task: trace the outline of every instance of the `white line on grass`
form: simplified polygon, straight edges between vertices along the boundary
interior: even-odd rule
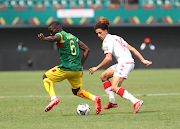
[[[132,94],[135,96],[162,96],[175,95],[180,95],[180,93],[160,93],[158,94]],[[50,96],[35,96],[31,95],[29,96],[0,96],[0,98],[3,98],[1,99],[6,98],[45,98]],[[73,95],[69,95],[71,96],[56,96],[59,97],[77,97]],[[104,96],[108,96],[106,95],[101,95]]]

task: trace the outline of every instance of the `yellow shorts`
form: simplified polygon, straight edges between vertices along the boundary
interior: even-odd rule
[[[55,67],[47,71],[45,74],[49,79],[55,82],[60,82],[64,80],[65,79],[66,79],[70,82],[72,89],[77,89],[81,87],[82,87],[82,78],[81,80],[82,71],[68,71],[60,70],[60,67],[59,69],[56,65]]]

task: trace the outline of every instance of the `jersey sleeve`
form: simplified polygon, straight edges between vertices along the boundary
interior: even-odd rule
[[[60,40],[59,42],[55,42],[58,43],[64,43],[66,41],[63,40],[63,36],[66,36],[64,35],[59,32],[60,33],[56,33],[55,36],[58,36]]]
[[[62,36],[60,33],[56,33],[55,36],[58,36],[61,42]]]
[[[61,34],[59,33],[57,33],[54,35],[59,37],[59,39],[61,39]]]
[[[104,54],[111,53],[112,55],[113,47],[113,42],[114,40],[110,38],[106,38],[103,42],[103,46]]]
[[[81,41],[77,38],[77,40],[76,41],[78,42],[78,46],[79,45],[83,42]]]

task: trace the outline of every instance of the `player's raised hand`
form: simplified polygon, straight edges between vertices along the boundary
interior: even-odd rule
[[[143,60],[142,63],[143,63],[147,66],[151,65],[152,63],[152,62],[147,60]]]
[[[43,33],[39,33],[41,34],[38,34],[38,37],[40,41],[43,41],[44,40],[44,36]]]

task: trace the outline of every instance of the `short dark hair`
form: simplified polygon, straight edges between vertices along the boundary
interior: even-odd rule
[[[61,23],[56,21],[53,21],[50,25],[49,23],[49,27],[54,27],[52,28],[57,27],[61,27]]]

